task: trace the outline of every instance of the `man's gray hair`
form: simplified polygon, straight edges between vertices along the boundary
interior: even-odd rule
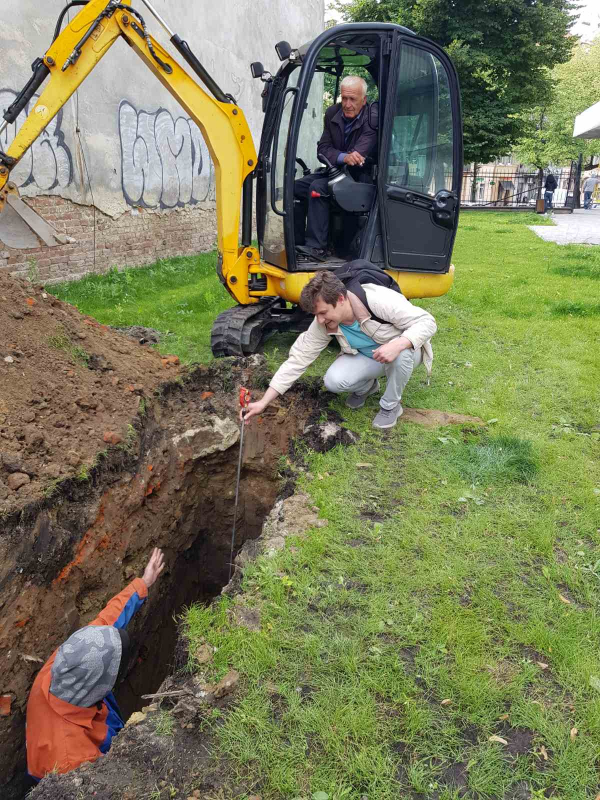
[[[344,78],[341,83],[340,88],[340,92],[345,86],[349,86],[351,84],[355,85],[359,85],[362,91],[363,96],[366,96],[368,87],[366,81],[362,77],[355,75],[349,75]]]

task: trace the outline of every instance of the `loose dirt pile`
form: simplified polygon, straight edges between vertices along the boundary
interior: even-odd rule
[[[178,357],[162,358],[156,350],[79,313],[77,309],[51,295],[41,287],[0,273],[0,514],[20,508],[44,494],[52,483],[73,475],[84,474],[95,461],[97,454],[111,445],[126,445],[130,423],[144,402],[143,396],[150,396],[162,382],[173,379],[178,371]]]

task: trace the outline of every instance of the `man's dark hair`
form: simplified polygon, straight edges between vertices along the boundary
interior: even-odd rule
[[[327,304],[335,306],[341,294],[344,298],[347,296],[347,288],[332,272],[326,270],[317,273],[303,289],[300,298],[300,305],[305,312],[314,313],[315,304],[319,298]]]

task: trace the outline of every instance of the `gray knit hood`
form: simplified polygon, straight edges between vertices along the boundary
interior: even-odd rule
[[[121,636],[118,629],[112,626],[87,626],[75,632],[58,650],[51,671],[51,679],[50,692],[56,697],[75,706],[90,707],[102,700],[111,692],[117,680],[122,652]]]

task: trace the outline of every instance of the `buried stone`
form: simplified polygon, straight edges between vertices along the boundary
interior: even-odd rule
[[[25,485],[29,484],[30,480],[29,475],[19,472],[15,472],[8,476],[7,483],[8,487],[14,491],[16,491]]]

